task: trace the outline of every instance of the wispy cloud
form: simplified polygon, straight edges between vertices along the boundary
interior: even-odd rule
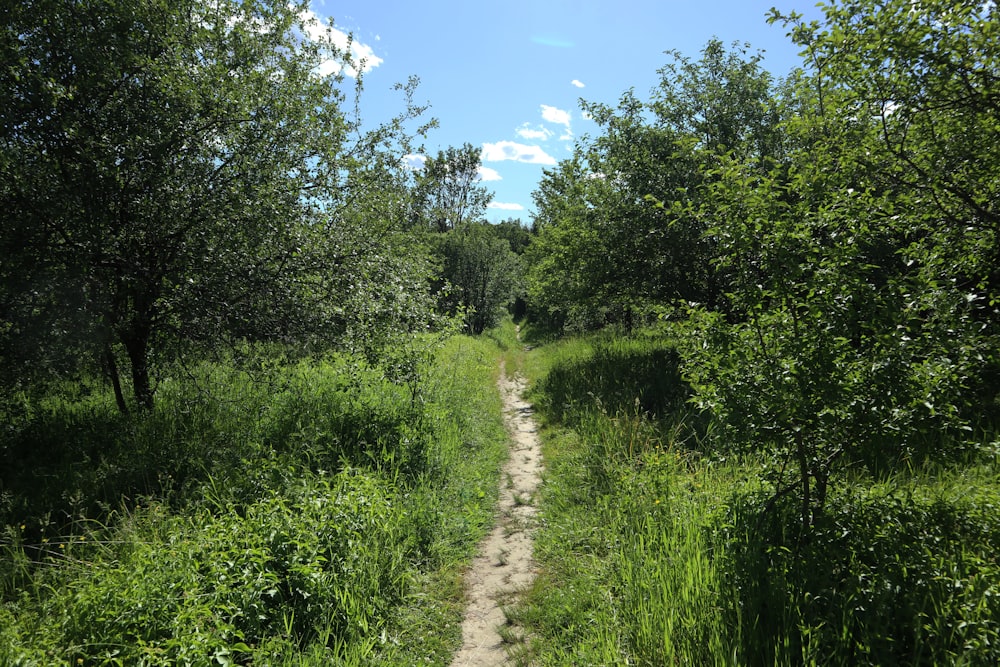
[[[541,107],[543,120],[555,124],[562,125],[565,129],[559,139],[563,141],[573,140],[573,134],[571,128],[571,112],[551,106],[542,104]]]
[[[478,173],[480,181],[498,181],[503,180],[498,171],[489,167],[479,166]]]
[[[304,30],[307,37],[316,42],[328,41],[344,54],[349,54],[349,60],[344,71],[345,76],[356,78],[359,72],[366,73],[383,63],[383,59],[377,56],[371,46],[351,38],[350,34],[325,23],[316,13],[306,8],[298,15],[303,23]],[[346,65],[341,59],[325,60],[318,68],[318,73],[323,76],[339,73]]]
[[[484,143],[481,157],[484,162],[507,161],[515,161],[525,163],[547,165],[555,165],[557,161],[538,146],[527,145],[509,141],[501,141],[493,143]]]
[[[553,134],[551,130],[541,126],[531,127],[530,123],[525,123],[514,132],[523,139],[534,141],[544,141],[549,139]]]
[[[516,203],[494,202],[489,203],[487,207],[490,209],[506,210],[511,211],[521,211],[525,210],[523,205]]]
[[[561,48],[571,48],[575,45],[573,41],[563,36],[551,34],[541,34],[539,35],[534,35],[531,39],[534,43],[546,46]]]
[[[572,85],[578,88],[584,88],[585,84],[579,80],[575,79],[571,81],[571,85]]]

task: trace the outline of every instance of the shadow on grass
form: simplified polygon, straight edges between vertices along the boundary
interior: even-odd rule
[[[662,417],[675,413],[690,397],[690,388],[680,375],[678,354],[669,340],[653,337],[617,338],[596,343],[592,355],[558,363],[553,366],[538,387],[543,409],[554,419],[560,422],[571,421],[574,410],[587,404],[595,404],[609,414],[638,411],[651,418]]]

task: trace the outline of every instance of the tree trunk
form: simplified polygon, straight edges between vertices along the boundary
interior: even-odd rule
[[[111,342],[106,342],[104,348],[104,362],[105,370],[112,384],[118,409],[122,415],[127,416],[130,414],[121,386],[120,376]]]
[[[154,400],[147,359],[150,333],[147,327],[122,336],[122,341],[126,349],[131,366],[133,385],[133,392],[137,407],[141,411],[152,411]]]
[[[812,502],[810,490],[810,470],[808,460],[808,453],[802,431],[798,431],[795,435],[796,446],[798,458],[801,490],[801,514],[802,528],[805,533],[812,526]]]

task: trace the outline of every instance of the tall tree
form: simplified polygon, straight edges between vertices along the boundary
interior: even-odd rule
[[[664,211],[655,201],[691,200],[710,179],[719,160],[727,154],[742,155],[761,162],[781,160],[780,108],[775,104],[773,77],[762,68],[760,54],[749,53],[745,44],[727,50],[719,41],[710,41],[695,62],[673,51],[650,101],[641,101],[631,90],[622,95],[617,106],[591,103],[582,106],[602,128],[602,134],[579,148],[573,159],[546,173],[536,195],[538,238],[531,253],[528,285],[535,304],[553,313],[616,311],[628,321],[629,314],[680,300],[719,304],[725,299],[726,284],[713,267],[714,241],[703,233],[709,223],[704,217]]]
[[[296,336],[308,325],[343,328],[348,308],[335,305],[337,283],[365,284],[338,278],[369,263],[389,230],[357,232],[358,217],[346,213],[376,172],[394,169],[402,152],[388,158],[376,148],[399,136],[358,139],[360,120],[343,114],[342,71],[352,64],[322,28],[309,20],[308,2],[216,0],[28,0],[8,5],[0,35],[2,100],[0,104],[0,244],[5,258],[0,274],[3,362],[38,364],[45,357],[67,360],[84,350],[98,351],[118,388],[116,362],[121,348],[129,366],[135,404],[144,410],[153,406],[152,360],[172,342],[185,339],[207,340],[229,333],[259,337]]]
[[[436,157],[427,157],[423,167],[417,175],[412,214],[414,226],[444,232],[454,229],[467,222],[480,220],[493,195],[480,181],[481,153],[472,145],[467,143],[460,147],[451,147],[439,152]]]
[[[975,2],[855,0],[825,6],[825,23],[802,24],[797,16],[771,18],[787,24],[807,63],[790,90],[797,113],[785,124],[790,151],[787,168],[761,171],[755,163],[735,154],[722,161],[699,214],[713,220],[708,232],[719,244],[719,259],[733,275],[731,292],[738,319],[702,308],[693,311],[684,357],[698,400],[718,417],[726,442],[764,451],[772,457],[775,499],[787,495],[797,499],[805,529],[822,513],[830,479],[847,464],[863,464],[879,475],[917,457],[941,457],[964,445],[983,409],[968,409],[983,381],[984,370],[996,366],[996,285],[998,173],[996,102],[1000,97],[1000,25],[992,5]]]

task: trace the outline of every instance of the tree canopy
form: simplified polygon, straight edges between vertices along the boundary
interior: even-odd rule
[[[398,163],[409,147],[402,123],[420,111],[410,105],[390,124],[365,134],[358,118],[344,112],[343,70],[352,63],[308,12],[308,2],[184,0],[168,3],[145,0],[29,0],[8,7],[0,41],[4,64],[0,77],[5,94],[0,106],[0,242],[5,258],[0,274],[1,356],[13,378],[76,367],[81,356],[99,355],[118,388],[116,359],[125,352],[136,405],[151,407],[154,388],[150,373],[154,358],[182,341],[210,344],[225,336],[303,341],[319,335],[329,340],[346,331],[405,326],[422,317],[415,264],[392,259],[392,236],[404,218],[405,178]],[[394,281],[383,282],[385,261],[393,266]]]

